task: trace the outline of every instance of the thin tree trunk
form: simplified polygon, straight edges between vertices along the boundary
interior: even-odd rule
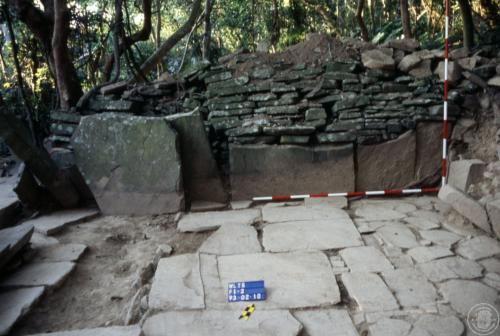
[[[213,2],[212,1],[214,0],[206,0],[205,5],[205,15],[204,30],[203,45],[202,52],[202,56],[204,60],[210,60],[210,52],[211,30],[211,14]]]
[[[194,0],[192,9],[189,17],[187,21],[172,35],[164,42],[162,43],[161,47],[156,50],[141,66],[141,73],[147,76],[162,60],[171,49],[184,37],[190,32],[193,26],[194,26],[201,11],[201,0]],[[140,76],[136,76],[129,81],[132,83],[141,80]]]
[[[54,0],[54,26],[52,40],[52,52],[54,61],[56,76],[57,87],[59,94],[61,108],[66,109],[76,105],[79,99],[83,94],[80,82],[70,56],[68,48],[68,39],[70,30],[69,25],[70,15],[67,7],[66,0]]]
[[[410,22],[410,18],[408,6],[408,0],[400,0],[400,5],[401,17],[403,32],[405,38],[412,38],[412,34]]]
[[[463,23],[463,42],[465,49],[470,50],[474,44],[474,27],[472,15],[472,11],[470,5],[469,0],[458,0],[458,2],[461,12]]]
[[[18,57],[18,48],[14,31],[10,15],[6,6],[4,6],[3,9],[6,20],[10,40],[12,47],[12,55],[15,67],[19,95],[23,103],[25,112],[24,117],[28,125],[32,140],[36,146],[40,147],[40,142],[36,134],[34,126],[33,115],[33,110],[29,101],[26,95],[24,87],[24,81],[22,75],[22,71]]]
[[[356,17],[359,27],[360,27],[362,39],[365,41],[369,40],[368,32],[363,18],[363,12],[365,0],[358,0],[357,4]]]
[[[157,9],[156,30],[156,49],[159,49],[161,45],[161,28],[162,24],[161,9],[161,0],[157,0]],[[157,76],[159,77],[163,71],[162,65],[161,63],[157,65]]]

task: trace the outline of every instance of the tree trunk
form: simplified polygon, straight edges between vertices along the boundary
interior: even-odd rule
[[[143,75],[146,76],[159,64],[168,52],[184,37],[190,32],[193,26],[194,26],[201,11],[201,0],[194,0],[192,10],[188,19],[179,29],[164,42],[162,43],[161,47],[154,52],[142,65],[140,70]],[[131,83],[141,80],[141,79],[138,75],[130,80]]]
[[[470,50],[474,44],[474,27],[472,15],[472,11],[470,5],[469,0],[458,0],[459,5],[461,12],[463,23],[463,42],[465,50]]]
[[[24,162],[30,171],[47,189],[50,193],[63,207],[68,208],[74,207],[78,205],[80,198],[78,192],[69,180],[58,168],[45,150],[37,148],[29,138],[29,132],[20,121],[15,116],[5,113],[1,105],[1,96],[0,99],[0,136],[6,143],[16,156]]]
[[[400,0],[400,5],[401,17],[403,32],[405,38],[412,38],[412,34],[410,22],[410,18],[408,6],[408,0]]]
[[[210,60],[210,52],[211,30],[211,12],[213,3],[212,1],[214,0],[206,0],[205,5],[205,15],[204,30],[203,45],[202,52],[202,56],[204,60]]]
[[[118,51],[120,56],[131,46],[137,42],[142,41],[148,40],[152,30],[152,0],[143,0],[142,4],[144,19],[142,28],[138,31],[130,36],[125,37],[119,45]],[[107,58],[103,70],[103,79],[105,83],[110,80],[112,72],[116,57],[114,53],[107,56]],[[119,14],[115,10],[115,15]]]
[[[358,23],[361,31],[361,36],[364,41],[368,41],[369,40],[368,33],[363,17],[363,12],[365,0],[358,0],[357,4],[356,17]]]
[[[161,11],[161,0],[157,0],[157,9],[156,30],[156,49],[160,48],[161,44],[161,28],[162,24]],[[158,78],[159,78],[162,72],[162,68],[161,64],[157,64],[157,74]]]

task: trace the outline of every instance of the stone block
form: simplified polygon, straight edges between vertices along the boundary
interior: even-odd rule
[[[397,139],[380,144],[367,146],[365,145],[358,146],[357,159],[357,171],[356,190],[363,191],[402,188],[411,184],[414,180],[416,156],[416,135],[414,131],[409,131],[401,136]]]
[[[24,224],[0,230],[0,270],[28,243],[34,231],[33,225],[28,223],[24,223]]]
[[[62,283],[73,270],[76,265],[72,262],[45,262],[43,263],[37,263],[26,265],[0,282],[0,288],[13,288],[26,287],[45,286],[50,288],[57,287],[62,284]]]
[[[64,331],[31,335],[32,336],[144,336],[140,326],[136,325],[131,326],[117,326],[107,327],[88,329],[75,330],[69,331]]]
[[[448,80],[450,84],[454,84],[456,83],[461,79],[462,75],[462,69],[458,63],[454,61],[449,61],[448,64]],[[444,61],[440,61],[438,65],[434,72],[434,73],[438,75],[441,81],[444,81]]]
[[[35,304],[42,295],[44,291],[44,287],[33,287],[31,288],[17,289],[1,293],[0,296],[0,302],[3,302],[0,306],[0,335],[7,335],[15,323],[30,311],[31,307]]]
[[[448,184],[440,189],[438,196],[441,200],[451,205],[456,211],[469,220],[475,225],[488,233],[492,232],[487,213],[484,207],[473,199],[469,197],[465,194]]]
[[[93,219],[99,216],[99,211],[95,209],[77,209],[75,210],[68,210],[58,211],[51,214],[32,219],[26,222],[29,225],[33,225],[36,231],[47,236],[55,234],[63,230],[66,226],[80,223],[88,221]]]
[[[213,230],[226,225],[251,225],[257,221],[260,217],[260,209],[246,209],[244,210],[218,211],[212,212],[191,213],[184,216],[181,219],[178,223],[177,231],[184,232],[200,232]]]
[[[93,193],[102,213],[110,215],[144,215],[176,212],[183,209],[184,194],[182,188],[182,182],[181,163],[177,133],[170,127],[164,118],[140,117],[106,113],[83,118],[72,140],[78,167]]]
[[[475,159],[470,160],[464,160],[454,161],[450,163],[449,171],[448,176],[448,183],[457,189],[465,193],[467,193],[470,185],[478,182],[482,179],[484,170],[486,165],[483,161]]]
[[[439,173],[442,154],[442,122],[418,122],[416,129],[416,152],[415,175],[415,181],[418,182],[426,181],[425,185],[429,185],[432,180],[439,177]]]
[[[182,164],[182,171],[184,187],[187,196],[190,201],[211,201],[223,203],[228,202],[228,196],[226,191],[223,186],[219,170],[216,162],[213,156],[211,146],[204,125],[203,120],[199,112],[196,110],[192,112],[173,116],[166,118],[180,136],[180,145]]]
[[[300,194],[354,190],[354,170],[353,145],[336,146],[332,145],[311,147],[305,147],[290,145],[273,146],[267,145],[230,145],[230,175],[233,200],[243,200],[258,196],[288,194]]]
[[[293,313],[294,317],[304,326],[304,331],[310,336],[327,336],[331,335],[354,336],[359,336],[355,328],[347,310],[339,309],[315,309],[311,310],[297,311]]]
[[[394,69],[395,62],[391,55],[389,55],[382,50],[378,49],[373,49],[363,52],[361,55],[362,62],[365,67],[371,69],[375,69],[390,70]]]

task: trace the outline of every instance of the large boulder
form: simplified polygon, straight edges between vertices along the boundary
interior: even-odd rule
[[[213,156],[208,137],[205,130],[202,117],[196,109],[195,111],[188,113],[178,114],[167,117],[167,119],[180,136],[180,141],[184,187],[186,194],[186,198],[192,201],[211,201],[224,203],[228,201],[228,196],[223,186],[220,174],[215,160]]]
[[[461,79],[462,75],[462,69],[458,63],[453,61],[449,61],[448,64],[448,80],[450,84],[452,84],[456,83]],[[444,61],[441,61],[438,65],[434,72],[434,73],[438,75],[441,81],[444,81]]]
[[[140,117],[110,113],[104,113],[83,118],[72,140],[77,164],[82,174],[90,188],[103,214],[124,215],[144,215],[176,212],[183,209],[182,175],[177,133],[173,130],[164,118]]]
[[[310,147],[287,145],[274,146],[270,145],[231,145],[230,150],[230,174],[233,200],[243,200],[258,196],[317,193],[324,192],[341,192],[354,190],[354,168],[353,145],[345,145],[341,146],[329,145]]]

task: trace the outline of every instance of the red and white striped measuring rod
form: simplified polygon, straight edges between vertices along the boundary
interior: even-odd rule
[[[337,197],[353,197],[376,196],[399,196],[411,194],[436,193],[441,189],[437,187],[431,187],[429,188],[405,189],[395,189],[375,191],[360,191],[352,192],[330,193],[287,195],[268,196],[258,197],[254,197],[252,201],[286,201],[310,198]],[[448,38],[449,16],[449,0],[444,0],[445,6],[445,23],[444,46],[444,86],[443,109],[442,140],[441,178],[441,186],[444,186],[447,182],[447,150],[448,128],[448,59],[449,47]]]

